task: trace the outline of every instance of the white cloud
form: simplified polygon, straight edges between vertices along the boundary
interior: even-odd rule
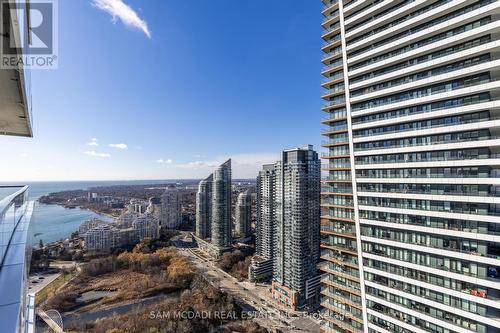
[[[109,144],[109,147],[114,148],[120,149],[124,150],[129,148],[128,147],[126,144],[122,143],[117,143],[119,144]]]
[[[181,164],[175,164],[175,167],[182,169],[188,169],[190,172],[191,178],[199,177],[203,177],[206,172],[206,176],[218,166],[230,158],[232,159],[233,178],[254,178],[262,167],[262,165],[276,162],[280,158],[280,154],[264,153],[251,153],[249,154],[240,154],[229,156],[224,156],[211,160],[206,161],[198,160]],[[189,178],[190,176],[185,176]]]
[[[123,2],[123,0],[92,0],[92,5],[99,9],[108,13],[113,17],[113,22],[116,22],[117,18],[121,20],[123,24],[129,27],[137,29],[143,32],[147,37],[151,38],[151,33],[149,29],[146,21],[140,18],[138,14],[128,5]]]
[[[174,162],[170,159],[165,159],[167,160],[162,159],[158,159],[156,162],[160,164],[171,164]]]
[[[93,151],[85,151],[84,154],[87,154],[85,155],[96,157],[109,158],[111,155],[107,153],[96,153],[98,152],[91,150]]]
[[[92,146],[99,146],[98,139],[96,138],[92,138],[87,144],[87,145]]]

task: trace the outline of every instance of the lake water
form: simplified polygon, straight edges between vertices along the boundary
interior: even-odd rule
[[[73,209],[68,209],[58,205],[47,205],[36,202],[35,207],[34,217],[32,221],[34,234],[33,243],[37,244],[40,239],[45,243],[51,242],[67,238],[73,232],[77,230],[81,223],[92,218],[98,218],[107,221],[112,220],[108,217],[90,211],[77,208]],[[65,182],[33,182],[29,183],[29,196],[31,200],[35,200],[42,196],[50,193],[68,190],[76,190],[80,189],[85,190],[91,187],[117,185],[136,185],[155,184],[173,182],[170,180],[139,180],[135,181],[117,181]],[[6,184],[2,182],[2,185],[19,185],[19,183]]]

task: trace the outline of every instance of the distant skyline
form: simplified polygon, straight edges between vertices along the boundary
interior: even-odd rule
[[[59,69],[50,71],[32,70],[32,86],[34,138],[1,137],[0,154],[5,162],[0,165],[0,173],[6,177],[2,181],[185,179],[203,178],[227,158],[232,158],[234,178],[254,178],[262,164],[276,162],[280,157],[275,152],[305,144],[312,144],[320,151],[321,106],[320,67],[320,1],[296,0],[284,6],[282,1],[260,0],[241,2],[222,0],[215,2],[201,1],[78,0],[57,2],[59,6]]]

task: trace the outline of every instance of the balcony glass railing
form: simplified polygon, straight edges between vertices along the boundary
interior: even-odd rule
[[[358,192],[385,193],[410,194],[435,195],[469,196],[474,197],[500,197],[500,188],[494,188],[490,190],[479,190],[475,189],[468,190],[467,185],[458,185],[463,189],[457,188],[448,189],[443,187],[434,189],[435,188],[427,188],[430,186],[425,186],[425,188],[420,188],[416,186],[402,187],[386,187],[366,186],[363,184],[358,186]]]
[[[321,155],[321,157],[326,158],[339,158],[337,157],[343,158],[349,156],[349,152],[348,151],[344,152],[340,152],[338,151],[336,152],[323,152]]]
[[[339,92],[343,92],[345,91],[345,87],[342,83],[341,85],[337,85],[331,88],[329,88],[324,92],[323,96],[326,96],[335,93]]]
[[[431,200],[409,199],[399,198],[359,197],[359,205],[384,208],[390,208],[427,211],[474,215],[483,215],[500,216],[500,209],[496,208],[495,205],[491,205],[483,203],[466,202],[440,201]]]
[[[356,256],[349,255],[331,251],[331,250],[322,249],[321,256],[322,260],[331,260],[345,263],[349,264],[358,265],[358,257]]]
[[[326,177],[322,178],[322,180],[327,181],[351,181],[352,179],[350,174],[348,175],[333,175]]]
[[[326,117],[322,118],[322,121],[334,121],[338,119],[341,120],[345,120],[346,116],[347,118],[347,113],[345,109],[339,109],[341,110],[336,110],[335,112],[329,113],[330,114]],[[341,111],[339,112],[336,111]]]
[[[392,265],[386,265],[382,267],[374,267],[370,261],[366,267],[374,268],[377,270],[372,277],[367,277],[368,282],[374,278],[374,276],[379,276],[377,271],[385,272],[429,284],[432,284],[452,290],[474,295],[478,297],[493,299],[498,300],[498,298],[494,296],[490,296],[490,292],[494,295],[496,294],[492,289],[472,283],[465,282],[455,283],[450,283],[450,278],[440,279],[435,279],[435,275],[429,274],[421,275],[420,271]]]
[[[321,188],[321,192],[328,193],[347,193],[352,194],[352,189],[351,187],[347,188],[337,187],[327,186],[325,186]]]
[[[437,217],[421,216],[415,215],[397,214],[387,213],[389,214],[362,210],[360,212],[360,219],[385,222],[389,222],[397,224],[403,224],[415,226],[419,226],[429,228],[433,228],[441,230],[457,231],[471,233],[494,235],[500,235],[500,231],[494,226],[496,225],[483,222],[468,221],[455,219],[448,219]]]
[[[408,143],[408,141],[413,140],[413,138],[402,140],[405,143],[398,144],[388,145],[381,147],[376,146],[374,147],[369,145],[369,144],[365,147],[361,147],[357,143],[354,147],[355,151],[365,151],[383,149],[389,149],[411,147],[417,147],[434,145],[439,144],[449,144],[453,143],[466,142],[488,140],[495,140],[500,139],[500,136],[493,136],[489,136],[475,137],[463,137],[455,139],[437,140],[422,140],[415,142]]]
[[[323,107],[327,108],[332,106],[345,104],[345,96],[338,96],[332,100],[325,103]]]
[[[339,10],[335,10],[335,11],[328,15],[324,18],[322,23],[324,24],[325,23],[329,21],[334,18],[339,16]]]
[[[326,232],[326,233],[331,232],[344,235],[351,236],[355,237],[356,235],[354,228],[331,228],[327,226],[322,226],[321,229],[321,231]]]
[[[337,289],[333,287],[323,287],[321,290],[321,294],[322,294],[330,298],[332,298],[340,301],[343,302],[355,304],[361,306],[360,301],[361,300],[354,300],[349,297],[347,292],[342,293],[342,292]]]
[[[402,260],[400,257],[395,259],[395,255],[401,253],[401,251],[407,252],[409,255],[408,259],[403,261],[410,263],[438,270],[445,272],[450,272],[468,276],[480,279],[492,279],[492,281],[498,281],[500,277],[496,271],[494,276],[490,274],[489,269],[497,269],[496,266],[490,266],[486,269],[475,270],[471,270],[469,265],[465,266],[460,264],[456,265],[454,262],[458,262],[455,260],[444,260],[445,258],[441,254],[439,257],[428,255],[415,257],[416,251],[395,248],[387,246],[380,246],[377,248],[371,248],[373,247],[363,249],[363,253],[371,254],[377,256],[388,258],[395,260]],[[362,247],[366,247],[370,243],[364,243]],[[472,266],[477,266],[474,262]],[[446,274],[439,275],[442,276],[446,276]],[[378,269],[380,267],[374,267]]]
[[[330,126],[327,128],[322,130],[321,133],[324,134],[325,134],[338,131],[347,130],[347,123],[343,122],[343,123]]]
[[[441,246],[428,242],[424,244],[412,240],[411,236],[406,238],[404,244],[410,244],[418,246],[423,246],[448,251],[496,259],[500,259],[500,255],[490,253],[493,252],[497,253],[499,252],[497,247],[488,245],[484,242],[479,242],[465,241],[453,239],[451,241],[445,237],[439,241],[443,242]],[[388,240],[400,243],[399,233],[380,233],[374,234],[370,232],[364,227],[362,231],[363,236]]]
[[[328,77],[326,77],[322,79],[322,83],[326,83],[337,79],[345,77],[344,76],[343,71],[340,71],[336,72],[332,75]],[[337,64],[336,66],[338,66]],[[335,67],[334,65],[333,67]]]
[[[31,254],[31,247],[32,241],[30,224],[33,211],[33,202],[28,202],[28,186],[0,186],[0,321],[2,325],[1,332],[29,332],[33,329],[34,307],[33,298],[28,296],[28,277]]]
[[[325,29],[323,35],[325,35],[332,31],[336,30],[340,28],[340,23],[338,22],[336,23],[330,27]]]
[[[357,310],[356,308],[352,308],[351,312],[341,307],[335,302],[326,299],[321,302],[321,306],[328,308],[333,311],[341,315],[351,319],[355,318],[362,319],[362,316],[361,311]],[[344,319],[344,323],[347,323],[346,319],[345,321]]]
[[[337,67],[343,64],[342,58],[337,60],[328,65],[323,67],[322,70],[322,72],[324,72],[336,67]]]
[[[455,172],[453,173],[449,172],[451,168],[447,170],[448,172],[444,172],[444,170],[424,169],[424,172],[420,173],[420,169],[394,169],[395,171],[389,170],[392,172],[383,172],[368,170],[361,170],[356,173],[356,178],[394,178],[398,179],[403,178],[456,178],[460,179],[465,178],[499,178],[500,175],[491,174],[488,172],[484,172],[470,173],[468,174]],[[432,171],[434,173],[429,173]]]
[[[345,220],[354,221],[354,214],[351,208],[333,208],[329,207],[328,210],[321,216],[332,219],[341,219]]]
[[[341,40],[341,38],[340,34],[338,35],[335,36],[335,37],[328,40],[323,43],[322,47],[326,47],[327,46],[335,43]]]
[[[326,282],[335,286],[336,285],[346,288],[351,288],[356,291],[360,291],[360,288],[359,283],[348,280],[344,280],[344,281],[338,279],[334,276],[328,274],[324,274],[326,275],[321,279],[322,284]]]
[[[341,161],[337,161],[340,159],[335,159],[337,160],[333,161],[337,163],[324,164],[322,165],[322,169],[350,169],[351,167],[350,163],[348,160],[347,162]]]
[[[347,269],[342,269],[337,265],[330,262],[324,262],[318,265],[319,269],[328,274],[332,274],[337,276],[338,277],[349,279],[357,281],[359,280],[359,273],[354,269],[348,267],[348,271]],[[358,275],[355,274],[358,273]],[[333,268],[336,267],[338,268]]]
[[[353,207],[353,200],[351,199],[346,199],[346,197],[342,196],[341,197],[333,198],[328,198],[322,199],[321,203],[323,204],[336,205],[340,206]],[[342,228],[338,228],[338,233],[339,232],[343,232],[347,229],[344,227]],[[332,229],[332,231],[337,231],[337,230]]]
[[[341,54],[342,50],[343,49],[339,46],[329,52],[323,55],[322,59],[324,60],[331,57],[336,55]]]
[[[5,259],[6,253],[13,237],[14,232],[20,220],[24,215],[27,209],[28,193],[28,186],[21,187],[21,186],[16,187],[8,186],[0,186],[0,210],[0,229],[1,233],[0,242],[0,270]]]
[[[324,11],[333,6],[337,4],[338,4],[338,0],[330,0],[328,1],[323,1],[323,2],[325,5],[323,9],[323,11]]]
[[[471,156],[465,156],[461,155],[455,156],[442,155],[434,156],[427,158],[412,159],[411,157],[406,156],[402,158],[398,157],[390,156],[387,158],[378,160],[376,159],[370,161],[366,159],[362,158],[356,160],[356,164],[360,165],[371,164],[376,164],[399,163],[408,163],[427,162],[448,161],[471,160],[496,159],[500,159],[500,154],[485,153]]]
[[[322,145],[326,145],[343,143],[348,144],[348,138],[346,137],[339,137],[341,138],[337,138],[329,140],[324,140],[322,141]]]

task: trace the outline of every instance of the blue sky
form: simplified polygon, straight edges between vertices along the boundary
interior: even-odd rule
[[[59,68],[55,70],[33,70],[32,75],[34,139],[1,137],[0,153],[5,163],[0,163],[0,173],[6,181],[200,178],[206,176],[216,164],[229,157],[234,159],[233,177],[254,177],[261,164],[275,160],[282,149],[308,143],[319,149],[322,112],[320,94],[321,1],[307,0],[211,0],[119,0],[74,0],[59,2]]]

